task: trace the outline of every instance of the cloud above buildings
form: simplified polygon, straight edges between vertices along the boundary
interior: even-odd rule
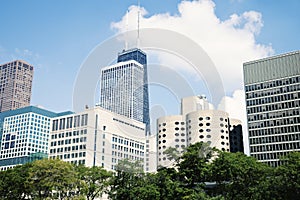
[[[183,1],[178,4],[178,14],[172,15],[169,13],[154,14],[149,16],[145,8],[139,8],[136,6],[129,7],[128,14],[124,15],[121,21],[112,23],[112,28],[120,32],[124,32],[128,30],[132,30],[137,28],[137,16],[140,11],[140,28],[158,28],[171,30],[177,32],[186,36],[193,40],[203,48],[214,63],[222,77],[223,83],[226,90],[232,92],[237,88],[242,89],[242,66],[243,62],[268,56],[274,53],[271,46],[257,43],[255,37],[259,34],[262,27],[263,27],[262,16],[259,12],[253,11],[248,11],[241,14],[232,14],[228,19],[224,20],[219,19],[215,12],[215,3],[211,0],[199,0],[197,1]],[[186,71],[188,67],[174,57],[162,55],[159,60],[165,65]]]
[[[191,39],[201,46],[214,63],[220,75],[226,92],[230,97],[224,97],[218,108],[229,112],[231,116],[241,119],[245,123],[246,113],[245,115],[243,84],[243,64],[244,62],[269,56],[274,53],[272,46],[267,44],[261,44],[256,41],[256,37],[260,32],[263,26],[262,14],[256,11],[247,11],[241,14],[234,13],[226,19],[222,20],[216,14],[215,10],[216,4],[211,0],[196,0],[192,1],[183,1],[178,4],[178,14],[161,13],[149,15],[146,9],[142,7],[133,6],[129,7],[127,14],[124,15],[120,21],[112,23],[111,26],[119,33],[137,29],[138,25],[137,20],[138,13],[140,13],[140,28],[155,28],[171,30],[184,35]],[[186,73],[193,73],[187,63],[183,61],[178,57],[171,56],[164,53],[158,53],[158,60],[163,66],[168,66]]]

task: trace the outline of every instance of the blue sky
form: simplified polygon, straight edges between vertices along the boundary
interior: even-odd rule
[[[67,0],[63,1],[59,0],[29,0],[25,1],[17,0],[1,0],[0,25],[0,63],[4,63],[15,59],[23,59],[34,65],[35,69],[32,104],[35,105],[41,105],[48,109],[55,111],[60,111],[72,109],[72,100],[73,84],[80,66],[93,48],[100,43],[116,34],[116,30],[111,30],[111,23],[119,21],[125,14],[129,6],[137,3],[137,0],[113,0],[109,1],[89,0],[85,1],[73,0]],[[263,26],[260,32],[255,38],[258,43],[267,45],[271,44],[275,54],[287,52],[299,49],[300,43],[299,35],[300,29],[300,0],[215,0],[215,11],[217,16],[221,19],[227,19],[231,14],[235,13],[240,14],[246,11],[253,10],[262,14]],[[148,12],[146,17],[160,13],[170,13],[172,16],[178,14],[177,5],[182,1],[176,0],[141,0],[141,6],[145,8]]]

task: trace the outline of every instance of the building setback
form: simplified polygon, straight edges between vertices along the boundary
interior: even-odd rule
[[[32,88],[33,72],[34,71],[33,66],[29,64],[24,61],[17,60],[15,61],[0,65],[0,78],[1,76],[0,85],[0,112],[18,109],[19,108],[25,107],[30,105]]]
[[[248,123],[250,151],[250,155],[256,158],[260,161],[268,164],[271,166],[276,166],[280,165],[279,157],[287,155],[290,151],[300,151],[300,111],[299,107],[300,103],[300,51],[280,55],[254,61],[244,63],[244,79],[246,98],[247,117]]]

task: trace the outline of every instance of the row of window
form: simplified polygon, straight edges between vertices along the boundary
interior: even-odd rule
[[[55,133],[51,135],[51,139],[57,139],[69,137],[82,135],[86,135],[87,133],[87,129],[83,129],[81,130],[76,130],[72,132],[65,132]]]
[[[50,154],[57,153],[67,152],[72,151],[85,150],[86,148],[86,144],[82,144],[80,145],[70,146],[64,147],[54,148],[50,149]]]
[[[113,142],[126,145],[132,147],[139,149],[143,149],[142,150],[144,149],[144,144],[139,144],[138,141],[131,140],[124,138],[118,138],[116,135],[112,137],[112,142]]]
[[[88,120],[88,114],[84,114],[82,115],[77,115],[73,117],[73,116],[70,117],[53,120],[52,129],[52,131],[62,130],[66,129],[79,127],[82,126],[87,126]]]
[[[254,146],[250,145],[250,152],[252,153],[259,152],[274,151],[291,150],[300,150],[300,143],[299,141],[295,141],[295,142],[282,143],[278,144],[269,144],[257,146]]]
[[[292,116],[299,115],[300,113],[300,112],[299,108],[296,108],[292,109],[286,110],[271,112],[265,113],[261,113],[253,115],[248,115],[248,122],[250,122],[260,120],[271,119],[276,118],[280,118]]]
[[[246,92],[246,99],[258,98],[271,96],[286,93],[291,93],[298,94],[293,92],[298,91],[299,91],[299,86],[297,85],[292,85],[290,86],[281,87],[273,88],[268,90],[264,90],[251,92]]]
[[[87,137],[79,137],[81,138],[77,137],[79,138],[68,139],[55,141],[52,141],[50,145],[51,147],[56,146],[64,145],[75,144],[80,142],[84,142],[83,143],[87,141]]]
[[[247,100],[247,106],[252,106],[265,104],[276,103],[283,101],[295,100],[300,98],[300,92],[297,93],[283,94],[275,96],[269,97],[260,98],[256,98],[252,100]]]
[[[140,151],[135,149],[130,148],[121,146],[122,145],[112,144],[112,149],[113,149],[125,152],[129,152],[136,155],[144,155],[144,151]]]
[[[300,123],[300,118],[298,117],[291,117],[289,118],[281,118],[273,120],[269,120],[257,122],[253,122],[248,124],[248,128],[251,129],[259,128],[270,127],[277,126],[288,125],[292,125]]]
[[[278,134],[289,133],[300,132],[300,125],[294,125],[292,126],[286,126],[282,127],[282,126],[277,127],[273,127],[265,129],[253,130],[249,130],[249,136],[251,137],[258,136],[271,135]]]
[[[50,158],[55,159],[55,158],[64,159],[79,158],[86,157],[86,152],[80,152],[78,153],[72,153],[56,155],[50,156]]]
[[[264,89],[280,86],[283,86],[291,84],[298,83],[300,82],[300,76],[296,77],[286,78],[285,79],[269,81],[269,82],[262,83],[250,85],[245,86],[245,88],[246,92],[251,91],[259,90]]]
[[[300,100],[296,100],[294,101],[287,102],[281,103],[272,104],[268,105],[264,105],[255,107],[248,107],[247,110],[247,114],[251,114],[256,113],[274,111],[284,109],[289,109],[293,108],[298,107],[300,106]]]
[[[291,141],[295,141],[299,140],[300,143],[300,133],[296,133],[298,134],[279,135],[264,137],[254,138],[250,138],[250,144],[260,144],[271,143],[284,142]]]

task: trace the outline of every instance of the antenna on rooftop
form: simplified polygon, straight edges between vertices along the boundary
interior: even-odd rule
[[[138,9],[137,24],[137,48],[139,48],[140,38],[140,0],[138,0]]]
[[[125,50],[129,49],[128,48],[128,30],[129,16],[129,12],[127,8],[126,19],[126,25],[125,40]]]

